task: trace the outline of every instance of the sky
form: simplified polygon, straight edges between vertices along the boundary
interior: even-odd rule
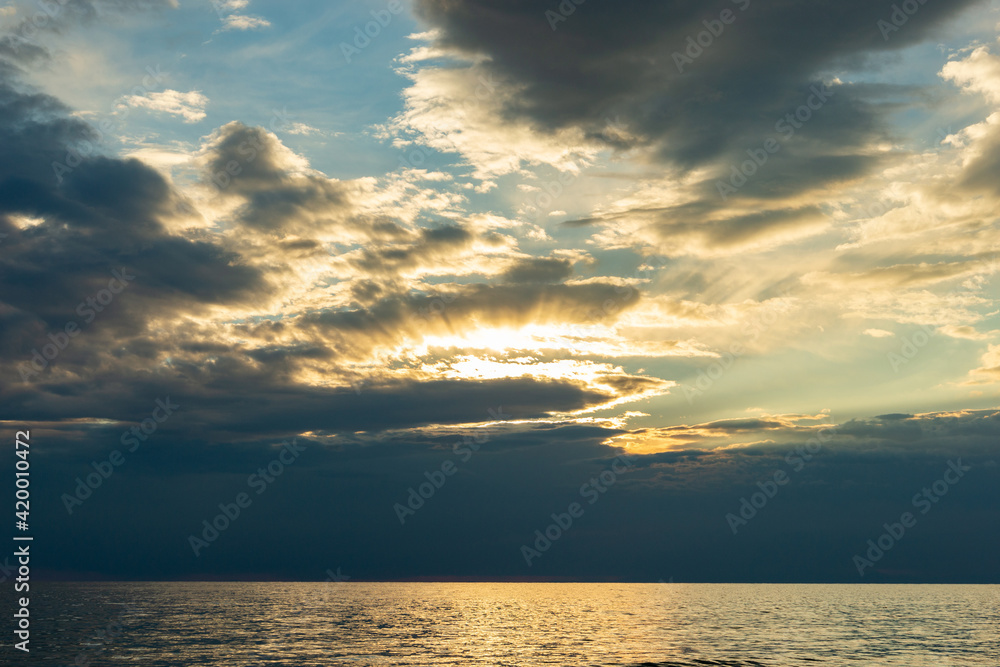
[[[50,0],[0,4],[0,433],[31,430],[32,529],[46,577],[60,579],[232,579],[946,582],[1000,582],[1000,289],[1000,161],[1000,1],[809,1],[393,0],[282,3],[264,0]],[[13,484],[14,452],[0,462],[4,484]]]

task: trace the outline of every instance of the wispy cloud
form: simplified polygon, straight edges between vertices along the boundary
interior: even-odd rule
[[[128,106],[136,108],[143,108],[155,111],[181,116],[186,123],[194,123],[202,120],[206,117],[205,108],[209,101],[207,97],[199,91],[192,91],[185,93],[174,90],[168,89],[161,92],[150,92],[143,96],[135,95],[124,98],[123,103]]]
[[[241,15],[231,15],[223,18],[223,26],[220,31],[238,30],[242,31],[262,29],[271,26],[271,22],[261,17]]]
[[[239,31],[256,30],[272,26],[271,22],[261,17],[238,13],[248,8],[251,0],[211,0],[222,23],[222,27],[215,31],[216,34],[228,31]]]

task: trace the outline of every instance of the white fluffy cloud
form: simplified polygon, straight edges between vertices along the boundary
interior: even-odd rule
[[[517,85],[497,81],[490,70],[475,65],[466,68],[422,66],[406,72],[413,84],[404,91],[405,110],[390,123],[383,136],[393,136],[401,146],[411,142],[424,145],[445,153],[457,153],[475,169],[475,177],[484,179],[521,170],[523,166],[549,165],[565,172],[577,172],[581,166],[592,161],[599,151],[577,128],[543,132],[535,130],[527,123],[505,118],[502,112],[505,100],[517,93]]]
[[[993,102],[1000,102],[1000,57],[991,53],[986,46],[975,49],[966,59],[948,62],[940,73],[942,78],[953,82],[969,91],[981,93]]]

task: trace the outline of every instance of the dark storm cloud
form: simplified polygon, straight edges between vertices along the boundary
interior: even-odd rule
[[[299,234],[314,234],[319,231],[339,230],[351,234],[353,240],[376,240],[393,241],[407,238],[408,233],[397,221],[387,219],[358,216],[352,198],[354,194],[346,183],[328,178],[311,170],[270,132],[261,127],[249,127],[236,120],[217,129],[204,150],[202,160],[204,181],[216,190],[217,195],[225,199],[235,198],[242,201],[234,216],[235,221],[249,230],[272,235]]]
[[[453,424],[490,421],[488,410],[503,405],[503,411],[521,418],[539,418],[553,411],[568,412],[598,405],[615,397],[606,390],[597,390],[576,382],[523,379],[486,380],[475,382],[456,380],[373,382],[359,385],[359,390],[303,387],[286,381],[280,374],[280,361],[270,365],[262,372],[234,357],[222,357],[201,367],[176,363],[176,373],[130,373],[125,369],[115,369],[115,373],[94,373],[84,382],[63,381],[10,386],[3,394],[0,404],[5,414],[16,414],[24,420],[41,421],[99,418],[131,423],[147,415],[155,399],[169,396],[184,406],[171,428],[218,439],[249,440],[292,432],[345,433],[409,428],[431,424]],[[304,355],[323,355],[321,350],[305,351]]]
[[[49,342],[47,334],[61,331],[69,323],[88,328],[88,333],[62,354],[58,362],[66,369],[94,364],[114,346],[126,346],[127,338],[144,332],[148,319],[183,310],[190,312],[206,305],[238,302],[269,290],[257,271],[241,264],[239,257],[210,240],[191,240],[169,233],[164,222],[191,213],[190,206],[159,173],[138,161],[105,157],[80,150],[85,142],[96,143],[95,129],[68,115],[69,110],[54,98],[30,89],[9,73],[0,82],[0,199],[0,232],[9,235],[0,246],[0,351],[9,380],[19,372],[13,366],[31,359],[33,351]],[[109,287],[116,271],[126,279],[115,284],[120,293],[106,309],[85,305]],[[149,341],[136,341],[134,352],[150,354]],[[13,224],[15,218],[36,220],[31,226]]]
[[[490,411],[502,406],[502,411],[520,419],[539,418],[556,411],[574,411],[606,402],[614,397],[608,391],[599,391],[574,382],[537,380],[524,378],[472,382],[461,380],[410,381],[360,385],[358,392],[350,390],[329,390],[289,387],[285,396],[280,385],[268,385],[266,398],[258,391],[241,392],[236,386],[200,399],[205,426],[217,432],[258,436],[263,433],[285,433],[296,430],[309,430],[321,433],[348,433],[361,430],[375,432],[436,424],[453,424],[490,421]],[[253,414],[243,413],[238,423],[233,423],[233,415],[239,408],[239,398],[259,405]]]
[[[578,286],[539,287],[528,297],[512,289],[469,290],[465,303],[454,302],[451,319],[410,321],[411,307],[430,300],[412,301],[405,309],[400,302],[364,311],[318,313],[291,320],[235,327],[240,343],[190,342],[190,332],[180,327],[169,333],[142,330],[143,319],[119,316],[116,326],[88,332],[55,361],[59,375],[42,373],[27,383],[9,383],[0,393],[0,410],[34,422],[73,419],[107,419],[128,422],[145,415],[152,401],[167,395],[185,406],[182,420],[173,427],[225,442],[290,432],[350,433],[489,420],[487,408],[499,406],[523,419],[596,407],[616,399],[667,388],[661,380],[610,371],[601,375],[600,389],[576,380],[503,379],[499,380],[392,380],[375,375],[368,377],[343,365],[354,359],[367,361],[376,345],[393,345],[418,334],[414,327],[446,333],[448,324],[460,328],[473,321],[507,323],[511,317],[528,317],[535,308],[564,317],[588,311],[591,301],[601,302],[614,289],[607,285]],[[329,388],[304,385],[295,378],[302,369],[315,367],[341,385],[353,380],[354,387]],[[285,344],[266,344],[272,336],[298,331],[316,333]],[[7,362],[30,363],[30,354],[6,355]],[[41,328],[26,344],[37,345],[48,342]]]
[[[996,515],[1000,413],[989,411],[877,417],[840,424],[811,460],[800,455],[816,419],[774,416],[635,430],[568,421],[567,414],[670,388],[662,380],[608,369],[593,383],[572,379],[442,379],[433,359],[404,351],[426,335],[473,334],[479,328],[592,321],[592,314],[628,308],[616,283],[559,284],[573,273],[569,259],[525,259],[509,267],[496,284],[439,284],[420,293],[393,274],[492,238],[455,223],[420,232],[393,220],[356,215],[353,185],[323,177],[263,130],[234,123],[220,128],[202,154],[205,182],[218,188],[209,205],[235,205],[230,237],[197,230],[182,238],[167,223],[198,214],[165,178],[138,161],[91,156],[63,174],[51,168],[95,133],[55,99],[22,86],[12,66],[0,69],[0,232],[9,235],[0,246],[0,416],[36,430],[32,484],[37,535],[52,571],[144,579],[257,574],[312,579],[339,565],[355,579],[447,576],[629,580],[858,581],[850,557],[958,457],[973,469],[884,562],[915,580],[998,581]],[[507,112],[544,128],[578,126],[594,138],[618,115],[635,137],[618,134],[617,147],[651,143],[682,165],[741,155],[764,140],[781,114],[801,104],[819,70],[854,54],[885,49],[874,23],[890,10],[878,4],[752,1],[714,45],[678,76],[671,54],[725,6],[688,2],[584,3],[553,32],[543,14],[554,3],[429,0],[419,5],[452,44],[487,51],[503,76],[527,87]],[[779,198],[863,173],[874,161],[859,150],[880,131],[884,92],[844,84],[816,119],[742,190],[752,196]],[[313,311],[269,310],[230,316],[224,307],[272,303],[276,288],[238,254],[266,235],[268,259],[324,257],[325,244],[312,238],[281,238],[318,231],[344,233],[343,246],[362,246],[347,293],[360,303]],[[638,210],[668,235],[719,247],[812,222],[814,207],[768,205],[755,212],[712,216],[716,205]],[[277,444],[299,434],[306,451],[200,559],[193,556],[186,537],[247,486],[247,477],[275,458]],[[122,266],[136,276],[126,291],[55,361],[55,368],[25,383],[13,381],[21,364]],[[639,455],[565,536],[528,570],[519,551],[618,457],[620,437],[659,453]],[[167,397],[181,407],[70,517],[62,500],[121,446],[121,437]],[[733,535],[725,518],[779,468],[795,475],[739,535]],[[392,508],[450,460],[458,472],[403,526]],[[927,4],[887,46],[895,48],[925,37],[930,24],[968,2]],[[41,57],[25,50],[22,67]],[[121,2],[79,7],[145,5]],[[42,221],[25,228],[22,215]]]
[[[776,197],[821,183],[862,174],[874,165],[863,149],[886,134],[882,116],[915,91],[906,88],[865,84],[833,84],[829,94],[815,96],[821,76],[839,67],[873,66],[875,57],[926,40],[943,21],[976,2],[926,3],[887,41],[876,23],[892,14],[892,4],[862,0],[832,3],[798,0],[773,4],[762,0],[706,3],[645,0],[627,3],[587,2],[562,21],[550,23],[545,12],[559,9],[551,0],[418,0],[418,15],[443,30],[439,42],[452,49],[489,56],[487,65],[518,91],[507,103],[506,113],[546,130],[576,126],[598,142],[656,146],[664,158],[687,167],[718,160],[745,160],[745,153],[775,134],[775,124],[808,103],[813,105],[807,125],[799,127],[768,168],[772,175],[753,182],[744,193]],[[724,11],[734,18],[714,37],[706,48],[691,48],[691,62],[677,62],[705,27],[704,21],[717,21]]]
[[[238,256],[208,241],[193,241],[168,234],[159,219],[177,204],[161,176],[139,162],[95,158],[86,160],[59,186],[44,179],[32,180],[25,174],[2,178],[0,192],[16,191],[18,196],[0,197],[3,212],[41,218],[43,223],[19,231],[8,225],[10,236],[0,248],[0,299],[7,305],[3,317],[19,324],[6,328],[0,339],[0,349],[14,356],[26,355],[50,329],[60,329],[70,321],[93,323],[94,330],[111,327],[133,332],[143,329],[145,319],[210,304],[234,303],[268,290],[257,270],[240,265]],[[80,306],[106,288],[115,271],[130,277],[127,289],[106,310]],[[89,311],[101,312],[101,317],[88,316]]]
[[[573,272],[573,264],[570,260],[554,258],[532,258],[530,259],[522,260],[503,273],[503,277],[507,281],[513,283],[553,283],[562,281],[571,276]]]
[[[126,290],[52,363],[55,370],[34,374],[29,383],[6,383],[0,397],[4,412],[29,420],[109,419],[129,423],[146,414],[153,400],[168,395],[185,406],[183,419],[160,432],[182,438],[196,429],[205,437],[245,439],[248,435],[310,430],[329,432],[398,428],[486,419],[484,406],[503,403],[526,417],[591,408],[620,395],[573,381],[503,380],[470,383],[456,380],[421,383],[373,379],[361,392],[311,388],[291,379],[304,364],[337,364],[353,355],[364,360],[375,343],[415,334],[412,321],[436,296],[385,295],[365,310],[319,312],[284,321],[236,326],[236,331],[260,334],[257,340],[232,344],[215,343],[186,323],[167,331],[149,325],[210,306],[255,303],[270,295],[271,286],[237,254],[204,233],[195,241],[169,233],[165,222],[197,212],[159,173],[139,162],[99,156],[83,157],[58,174],[51,167],[95,135],[89,126],[70,117],[64,105],[8,79],[0,90],[0,132],[8,149],[0,160],[0,211],[7,239],[0,249],[0,280],[4,325],[0,346],[10,378],[69,321],[80,322],[79,305],[106,287],[114,269],[134,276]],[[397,247],[376,246],[365,257],[378,264],[416,262],[428,255],[451,252],[476,238],[467,229],[454,225],[419,231],[404,230],[395,223],[353,219],[345,186],[307,170],[267,132],[232,123],[221,129],[205,153],[208,174],[227,168],[231,180],[218,194],[246,198],[236,218],[247,227],[280,232],[291,227],[345,223],[366,236],[399,239]],[[439,320],[418,322],[426,330],[483,322],[576,321],[615,294],[613,285],[462,286]],[[658,381],[611,375],[607,383],[622,393],[647,390]],[[297,239],[281,243],[282,252],[311,254],[321,247],[314,239]],[[305,340],[271,342],[268,334],[285,330],[317,333]],[[14,226],[12,216],[35,218],[38,224]],[[369,283],[368,294],[376,298],[383,288]]]
[[[826,186],[851,183],[884,163],[884,159],[870,155],[811,154],[805,151],[791,150],[769,158],[769,162],[748,178],[746,184],[738,188],[732,197],[746,197],[764,200],[780,200]],[[717,179],[702,184],[704,195],[719,201],[719,182],[732,183],[734,168],[739,169],[750,157],[744,153],[738,153]]]
[[[808,443],[794,428],[781,443],[711,450],[689,450],[630,456],[632,463],[592,504],[581,497],[581,485],[594,482],[620,452],[600,443],[623,430],[571,424],[500,425],[465,449],[474,428],[429,433],[355,434],[342,441],[303,437],[305,452],[211,548],[195,559],[185,537],[246,486],[247,476],[272,459],[282,438],[247,440],[239,448],[174,433],[141,452],[69,517],[60,499],[114,442],[118,429],[107,429],[83,444],[80,428],[63,436],[75,440],[71,456],[46,457],[38,484],[40,535],[52,546],[50,567],[68,571],[87,570],[126,578],[216,576],[253,572],[279,578],[322,579],[326,567],[341,566],[356,579],[468,576],[475,578],[536,577],[574,580],[787,581],[997,582],[995,512],[1000,426],[996,410],[855,421],[838,426],[812,459],[786,460]],[[917,525],[861,580],[851,557],[907,510],[917,515]],[[585,513],[529,568],[519,550],[571,502],[581,502]],[[734,535],[725,518],[780,469],[790,480]],[[450,459],[458,470],[402,525],[392,508]],[[970,469],[926,514],[914,508],[911,497],[932,485],[957,460]],[[114,548],[89,538],[115,524]],[[59,430],[48,430],[45,438],[55,446],[60,442]],[[296,541],[296,558],[288,558],[286,538]],[[518,418],[518,410],[503,403],[502,412]],[[771,419],[759,425],[773,435]],[[497,407],[486,401],[475,410]]]

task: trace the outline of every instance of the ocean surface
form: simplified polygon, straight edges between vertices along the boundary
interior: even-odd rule
[[[233,667],[265,665],[310,666],[418,665],[513,666],[665,665],[692,666],[888,665],[904,667],[972,665],[1000,666],[1000,586],[925,585],[830,585],[438,583],[196,583],[32,584],[32,651],[28,662],[12,648],[8,629],[0,659],[3,665],[108,665]],[[4,594],[5,617],[14,604]]]

